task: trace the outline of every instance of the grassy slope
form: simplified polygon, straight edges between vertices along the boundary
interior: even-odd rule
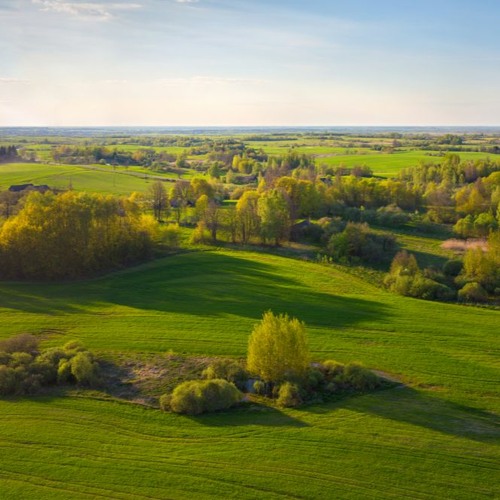
[[[23,331],[52,333],[47,343],[59,344],[70,338],[81,338],[91,348],[106,351],[164,351],[168,349],[190,353],[244,355],[249,331],[265,309],[296,315],[308,324],[312,351],[317,359],[361,360],[369,366],[402,376],[410,386],[300,410],[253,412],[243,410],[198,418],[181,417],[114,402],[80,398],[28,398],[0,402],[2,421],[0,473],[4,498],[91,498],[101,495],[114,498],[260,497],[357,498],[488,498],[500,494],[494,479],[499,470],[498,429],[492,411],[498,410],[497,385],[499,370],[496,354],[499,312],[413,300],[388,294],[344,273],[320,265],[268,255],[225,250],[178,255],[108,277],[77,284],[42,285],[8,284],[0,285],[0,337]]]
[[[0,164],[0,190],[8,189],[10,185],[27,183],[40,184],[46,184],[55,188],[66,189],[70,182],[75,190],[124,195],[128,195],[134,191],[142,192],[146,191],[150,181],[143,178],[129,175],[122,175],[118,172],[92,170],[77,166],[41,164],[37,163],[11,163],[7,164]]]

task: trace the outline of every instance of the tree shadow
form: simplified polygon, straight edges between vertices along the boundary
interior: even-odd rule
[[[249,426],[247,425],[269,427],[309,427],[310,425],[279,410],[279,409],[254,402],[249,403],[243,403],[238,407],[229,410],[195,416],[183,416],[197,423],[210,427]]]
[[[303,410],[315,413],[320,413],[336,408],[344,408],[353,411],[372,415],[425,428],[445,434],[481,442],[489,442],[498,441],[500,434],[500,417],[494,413],[447,401],[433,395],[404,386],[400,386],[393,389],[376,392],[371,394],[347,398],[338,402],[322,407],[307,408]]]

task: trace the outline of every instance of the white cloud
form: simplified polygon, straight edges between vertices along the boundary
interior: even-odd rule
[[[109,3],[87,2],[81,3],[73,2],[69,2],[61,0],[32,0],[32,4],[39,5],[42,11],[62,13],[85,19],[89,19],[102,21],[106,21],[114,17],[113,12],[137,9],[143,7],[139,4],[135,3]]]
[[[178,3],[196,3],[200,0],[175,0],[177,4]]]

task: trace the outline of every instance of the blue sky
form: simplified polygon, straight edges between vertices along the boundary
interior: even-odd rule
[[[27,125],[461,125],[500,125],[500,0],[370,0],[251,0],[0,0],[0,126]]]

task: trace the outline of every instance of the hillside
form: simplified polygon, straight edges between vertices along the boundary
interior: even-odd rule
[[[76,338],[103,355],[167,352],[212,355],[244,355],[249,332],[265,310],[290,313],[306,322],[314,359],[358,360],[370,367],[393,375],[407,386],[295,410],[243,409],[191,419],[109,399],[99,393],[81,392],[66,397],[44,396],[1,400],[3,498],[96,498],[173,498],[200,497],[276,498],[280,497],[323,498],[326,491],[338,498],[491,498],[500,493],[495,480],[499,459],[496,387],[500,372],[497,359],[499,312],[491,310],[422,301],[392,295],[332,267],[270,255],[240,251],[218,250],[180,254],[92,281],[61,284],[0,284],[1,337],[25,331],[40,334],[48,345]]]

